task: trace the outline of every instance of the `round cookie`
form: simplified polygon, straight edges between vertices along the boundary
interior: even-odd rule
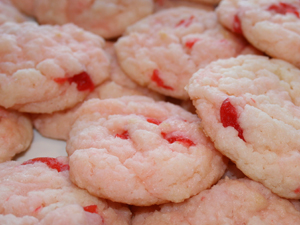
[[[109,75],[109,61],[103,50],[104,40],[100,37],[75,26],[71,24],[61,26],[39,25],[32,22],[27,22],[19,24],[7,22],[0,27],[0,46],[1,50],[0,55],[0,105],[4,107],[32,113],[48,113],[69,108],[81,101],[98,85],[104,81]]]
[[[69,169],[67,157],[60,157],[56,158],[37,158],[26,161],[22,163],[14,161],[6,162],[0,164],[0,188],[1,192],[0,199],[0,224],[46,224],[71,225],[88,224],[92,225],[117,224],[123,225],[130,224],[131,213],[127,206],[101,199],[91,195],[86,191],[78,188],[70,182],[68,169]]]
[[[113,43],[111,42],[107,42],[105,48],[104,48],[110,60],[110,76],[107,80],[97,87],[87,96],[85,100],[96,98],[103,99],[112,98],[116,98],[124,96],[133,95],[144,95],[152,98],[156,100],[162,100],[165,98],[163,96],[146,88],[142,87],[138,85],[134,82],[123,72],[118,64],[114,50]],[[35,128],[44,136],[50,138],[58,139],[67,140],[68,136],[70,130],[72,125],[78,116],[78,112],[80,107],[81,107],[82,103],[79,103],[73,108],[62,111],[54,112],[50,114],[38,114],[33,116],[32,119]]]
[[[250,46],[242,37],[236,35],[225,29],[218,23],[216,13],[212,11],[188,7],[177,7],[160,11],[142,20],[127,28],[126,33],[117,41],[115,46],[120,65],[126,74],[139,84],[162,94],[176,98],[187,100],[188,95],[184,88],[192,74],[212,61],[222,58],[228,58],[242,54],[244,49]]]
[[[200,129],[200,121],[197,116],[186,111],[180,107],[166,102],[156,102],[148,97],[132,96],[128,96],[120,98],[103,100],[92,99],[83,103],[81,115],[74,123],[68,139],[66,149],[70,159],[70,178],[78,186],[87,190],[93,195],[123,203],[142,206],[172,202],[180,202],[213,185],[223,174],[226,168],[227,159],[214,149],[213,145]]]
[[[211,189],[202,191],[201,193],[189,199],[182,203],[176,204],[167,204],[154,207],[142,208],[138,208],[133,211],[134,216],[132,221],[132,225],[160,225],[164,224],[181,225],[194,225],[199,224],[203,225],[240,224],[256,225],[271,224],[289,224],[294,225],[299,224],[300,218],[300,214],[288,200],[280,198],[262,185],[246,178],[233,180],[227,179],[222,179],[215,185]]]
[[[16,22],[19,23],[24,22],[28,20],[28,18],[20,12],[13,6],[9,0],[0,0],[0,25],[8,21]]]
[[[92,1],[88,0],[39,0],[31,1],[32,6],[30,7],[22,2],[24,0],[13,0],[20,9],[21,10],[36,18],[37,21],[42,24],[56,24],[61,25],[69,23],[73,23],[80,27],[84,28],[86,30],[101,36],[106,39],[118,37],[125,31],[126,27],[132,24],[153,12],[153,0],[124,0],[120,1],[102,0],[96,0]]]
[[[33,139],[33,130],[31,121],[28,117],[20,113],[13,111],[7,110],[1,107],[0,108],[0,163],[2,162],[11,160],[15,155],[28,149]]]
[[[288,0],[284,1],[274,0],[225,0],[221,2],[216,11],[218,14],[220,22],[225,26],[238,33],[242,33],[249,42],[258,49],[264,52],[271,57],[282,59],[291,63],[300,68],[300,31],[299,27],[300,23],[300,2],[297,0]]]
[[[219,151],[231,159],[244,174],[252,179],[260,182],[280,196],[293,199],[300,199],[300,167],[299,163],[300,135],[299,131],[300,125],[300,70],[285,61],[277,59],[270,59],[264,56],[247,55],[234,58],[215,61],[194,74],[189,83],[187,90],[196,108],[206,134],[210,137]]]

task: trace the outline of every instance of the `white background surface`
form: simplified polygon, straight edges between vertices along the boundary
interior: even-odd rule
[[[66,146],[66,142],[65,141],[57,140],[46,138],[42,136],[35,130],[34,131],[34,136],[33,141],[29,149],[25,152],[18,155],[14,158],[17,161],[23,162],[30,159],[37,157],[50,157],[67,156],[66,149],[65,151]]]

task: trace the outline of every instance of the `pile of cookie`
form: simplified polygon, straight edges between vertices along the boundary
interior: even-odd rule
[[[249,224],[300,224],[300,56],[300,2],[296,0],[127,0],[121,1],[89,0],[0,0],[0,220],[0,224],[123,224],[142,225],[173,224]],[[46,138],[66,141],[66,156],[33,158],[22,162],[15,160],[19,153],[30,150],[34,129]]]

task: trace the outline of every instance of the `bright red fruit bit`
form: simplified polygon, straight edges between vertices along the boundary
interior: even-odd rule
[[[282,2],[277,3],[279,4],[273,4],[268,7],[268,10],[271,11],[275,11],[277,13],[285,15],[287,13],[291,13],[295,15],[299,18],[300,15],[297,8],[295,6]]]
[[[172,87],[165,85],[163,81],[159,76],[159,71],[156,69],[154,69],[153,72],[151,79],[153,81],[157,84],[157,86],[170,90],[175,90]]]
[[[176,27],[184,25],[182,26],[187,27],[192,23],[192,22],[194,18],[194,16],[192,15],[187,19],[183,19],[179,21],[176,25]]]
[[[121,134],[117,134],[114,136],[122,139],[129,139],[129,135],[128,131],[125,131]]]
[[[149,118],[148,117],[147,122],[152,123],[158,125],[162,122],[154,118]]]
[[[175,136],[170,135],[172,136],[170,136],[163,132],[161,132],[162,135],[164,139],[165,139],[171,144],[175,142],[179,142],[184,145],[189,147],[191,146],[195,146],[195,143],[189,139],[185,137],[177,135]]]
[[[293,193],[299,194],[300,192],[300,187],[299,187],[293,191],[295,192]]]
[[[59,162],[56,158],[46,157],[39,157],[41,158],[37,158],[31,159],[22,163],[21,165],[33,164],[37,162],[41,162],[46,164],[49,168],[54,169],[55,169],[59,172],[66,171],[64,170],[69,170],[69,165],[67,164],[63,164]]]
[[[91,205],[83,207],[84,211],[92,213],[98,213],[97,205]]]
[[[95,86],[90,77],[86,72],[82,72],[80,73],[68,78],[54,78],[54,81],[60,84],[62,84],[67,81],[70,83],[76,83],[77,85],[77,90],[80,91],[87,91],[85,90],[93,91],[95,87]]]
[[[245,141],[245,140],[243,136],[243,131],[238,122],[238,117],[237,112],[234,106],[230,103],[229,98],[228,98],[226,99],[225,99],[221,106],[220,111],[220,118],[222,123],[224,127],[228,127],[229,126],[233,127],[238,131],[238,135],[241,139]]]
[[[187,48],[192,48],[196,42],[200,40],[199,38],[193,38],[195,39],[191,39],[186,42],[185,45]]]
[[[241,26],[241,23],[239,18],[237,14],[234,16],[233,25],[233,30],[234,32],[239,34],[243,34]]]

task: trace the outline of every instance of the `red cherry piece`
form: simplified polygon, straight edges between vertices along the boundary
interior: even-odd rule
[[[299,18],[300,15],[297,8],[295,6],[282,2],[277,3],[279,4],[273,4],[268,7],[268,10],[271,11],[275,11],[277,13],[285,15],[285,14],[290,13],[294,14],[295,15]]]
[[[192,15],[187,19],[183,19],[179,21],[176,25],[176,27],[181,26],[188,27],[192,22],[194,18],[194,16]]]
[[[37,162],[41,162],[46,164],[49,168],[54,169],[55,169],[59,172],[66,171],[64,170],[69,170],[69,165],[67,164],[63,164],[59,162],[56,158],[46,157],[39,157],[41,158],[37,158],[31,159],[22,163],[22,165],[33,164]]]
[[[70,83],[76,83],[77,85],[77,90],[80,91],[87,91],[85,90],[93,91],[95,87],[95,86],[90,77],[86,72],[82,72],[80,73],[75,75],[71,77],[65,78],[54,78],[54,81],[60,84],[62,84],[67,81]]]
[[[221,121],[224,127],[228,127],[229,126],[233,127],[238,131],[238,135],[241,139],[245,141],[244,137],[243,136],[243,131],[238,122],[238,115],[236,109],[230,102],[228,97],[227,99],[225,99],[221,106],[220,111],[220,113]]]
[[[185,44],[186,47],[188,48],[192,48],[196,42],[200,40],[199,38],[193,38],[195,39],[188,40]]]
[[[122,139],[129,139],[129,135],[128,131],[125,131],[121,134],[117,134],[114,136]]]
[[[97,205],[91,205],[83,207],[84,211],[91,213],[98,213]]]
[[[189,139],[185,137],[178,135],[173,136],[165,133],[163,132],[161,133],[164,139],[165,139],[171,144],[175,142],[179,142],[184,145],[188,147],[193,146],[195,146],[195,143]]]
[[[157,84],[157,86],[170,90],[175,90],[172,87],[165,85],[163,81],[159,76],[159,71],[156,69],[154,69],[151,79],[153,81]]]
[[[234,32],[239,34],[243,34],[241,26],[241,22],[237,14],[234,16],[233,25],[233,30]]]
[[[158,125],[162,122],[158,120],[153,118],[149,118],[148,117],[147,122],[152,123]]]

